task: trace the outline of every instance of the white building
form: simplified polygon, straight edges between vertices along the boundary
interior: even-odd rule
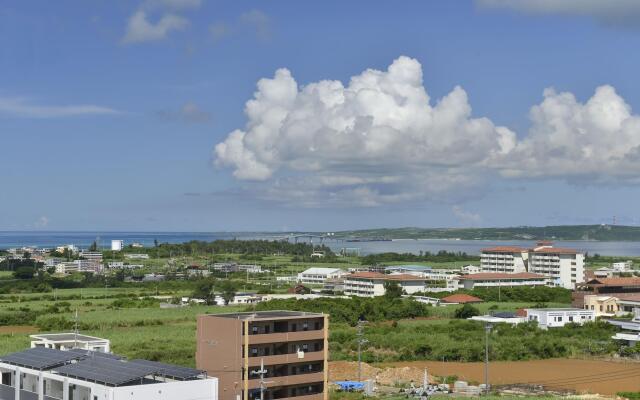
[[[516,246],[499,246],[495,247],[481,249],[481,265],[480,265],[482,272],[511,273],[527,272],[526,264],[528,257],[528,253],[527,249]]]
[[[122,251],[124,247],[124,241],[122,240],[112,240],[111,243],[111,250],[114,251]]]
[[[480,287],[495,287],[532,286],[547,286],[549,282],[548,278],[546,276],[527,272],[522,272],[520,273],[484,273],[463,275],[458,278],[458,287],[461,289],[471,290]]]
[[[541,329],[546,329],[556,327],[562,327],[569,323],[583,324],[587,322],[591,322],[595,321],[595,312],[592,310],[587,310],[575,308],[548,308],[544,309],[526,309],[527,319],[529,321],[535,321]]]
[[[253,304],[258,303],[262,301],[262,296],[256,294],[256,293],[243,292],[235,293],[234,297],[229,301],[228,305],[240,305]],[[221,306],[226,305],[223,297],[217,294],[214,299],[215,304]]]
[[[426,288],[425,278],[419,277],[414,275],[402,274],[385,274],[374,272],[360,272],[344,276],[344,295],[350,296],[371,297],[380,296],[384,295],[386,291],[384,286],[386,282],[394,282],[398,284],[406,294],[412,294],[418,292],[424,292]]]
[[[615,271],[620,272],[628,272],[632,270],[633,266],[633,261],[629,260],[628,261],[622,262],[615,262],[611,264],[611,268]]]
[[[70,245],[65,245],[56,247],[56,252],[61,253],[62,253],[66,250],[67,250],[71,253],[78,253],[79,251],[78,247],[72,244],[68,244]]]
[[[482,272],[482,268],[480,266],[470,265],[465,265],[467,266],[463,266],[460,271],[465,274],[474,274]]]
[[[74,262],[62,262],[55,265],[55,272],[59,274],[70,274],[78,272],[80,272],[80,266],[78,263]]]
[[[322,285],[328,280],[332,279],[336,279],[348,274],[347,272],[341,269],[337,268],[330,268],[312,267],[298,274],[298,281],[304,284],[313,284]]]
[[[618,326],[624,330],[624,332],[619,332],[615,334],[612,338],[616,340],[620,340],[626,342],[626,345],[633,346],[640,342],[640,306],[634,308],[634,315],[633,319],[629,321],[621,320],[606,320],[611,324]]]
[[[144,253],[128,253],[130,254],[125,254],[125,258],[130,259],[149,259],[149,255]]]
[[[467,319],[491,324],[504,323],[514,325],[527,321],[527,318],[519,316],[514,313],[506,312],[496,312],[491,315],[473,316]]]
[[[579,252],[574,249],[553,247],[549,244],[545,243],[531,250],[529,256],[529,272],[546,275],[550,277],[554,285],[563,287],[569,289],[575,289],[576,284],[584,281],[584,254]]]
[[[124,361],[122,357],[113,354],[78,350],[63,351],[41,347],[37,347],[19,352],[0,356],[0,400],[101,400],[105,399],[112,400],[150,399],[157,400],[218,400],[218,379],[208,378],[203,371],[161,363],[143,360]]]
[[[80,349],[106,353],[110,353],[110,340],[86,335],[71,333],[53,333],[51,334],[38,334],[30,335],[31,341],[31,348],[39,347],[43,347],[51,349],[63,350]]]

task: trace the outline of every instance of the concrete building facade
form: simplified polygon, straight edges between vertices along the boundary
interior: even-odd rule
[[[482,272],[505,273],[519,273],[527,271],[528,250],[524,248],[516,246],[498,246],[494,247],[481,249],[481,263],[480,267]]]
[[[265,400],[287,399],[294,398],[298,400],[327,400],[328,368],[328,316],[324,314],[289,311],[265,311],[257,312],[202,315],[198,317],[196,362],[197,368],[207,371],[209,375],[219,378],[219,399],[224,400],[259,400],[262,392]]]

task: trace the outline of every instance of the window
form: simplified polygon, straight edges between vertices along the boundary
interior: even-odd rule
[[[252,334],[257,334],[258,332],[258,326],[252,326]]]
[[[264,333],[266,334],[270,333],[270,327],[271,326],[267,325],[265,326],[264,327]]]
[[[304,322],[303,325],[303,331],[307,331],[308,329],[308,322]]]
[[[291,326],[291,332],[296,332],[297,330],[297,326],[294,322]]]
[[[258,354],[258,349],[256,348],[252,348],[251,351],[252,356],[257,356]]]
[[[569,322],[573,322],[574,321],[574,317],[573,316],[569,316],[568,318]]]

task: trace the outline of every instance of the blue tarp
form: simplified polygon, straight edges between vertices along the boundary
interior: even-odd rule
[[[339,386],[341,390],[347,390],[345,391],[354,390],[363,390],[364,388],[364,383],[356,381],[336,381],[335,384]]]

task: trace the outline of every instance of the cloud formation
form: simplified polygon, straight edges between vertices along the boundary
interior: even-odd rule
[[[444,197],[463,188],[476,187],[477,181],[473,178],[492,160],[512,150],[516,143],[515,134],[505,127],[495,126],[488,118],[473,118],[465,90],[457,87],[433,106],[422,82],[422,67],[415,59],[400,57],[385,71],[369,69],[352,78],[346,87],[339,81],[321,81],[300,87],[287,69],[277,70],[273,79],[261,79],[253,99],[247,102],[245,111],[249,119],[246,128],[232,131],[225,141],[214,148],[217,165],[232,167],[235,178],[261,181],[276,178],[272,187],[277,187],[276,192],[308,197],[310,201],[352,202],[358,199],[363,206]]]
[[[482,220],[481,216],[479,214],[468,211],[457,205],[453,205],[451,210],[453,214],[459,222],[467,226],[476,226],[480,224]]]
[[[496,8],[505,8],[527,13],[536,14],[548,14],[571,15],[590,17],[601,23],[609,25],[624,24],[622,25],[637,24],[640,16],[640,3],[636,0],[523,0],[476,0],[477,4],[483,7]]]
[[[112,115],[122,113],[112,108],[94,105],[68,105],[62,106],[42,105],[34,104],[26,98],[14,97],[0,97],[0,114],[17,117],[34,118],[47,118],[68,117],[94,115]]]
[[[258,39],[265,40],[269,39],[271,35],[271,20],[268,15],[261,11],[257,9],[253,9],[243,14],[240,17],[240,21],[252,27],[255,31]]]
[[[404,56],[397,59],[384,71],[369,69],[353,77],[347,85],[339,81],[320,81],[300,86],[287,69],[278,69],[273,78],[259,79],[254,97],[246,103],[245,112],[248,119],[245,128],[234,130],[214,148],[215,165],[231,168],[236,179],[255,182],[242,192],[261,198],[309,207],[332,206],[376,206],[395,203],[415,203],[434,200],[457,204],[486,190],[488,179],[559,179],[579,183],[640,183],[640,119],[613,87],[606,85],[597,88],[591,98],[582,103],[571,93],[545,89],[542,101],[530,109],[531,127],[519,140],[514,132],[483,117],[473,117],[466,92],[460,86],[433,103],[422,83],[422,66],[415,60]],[[474,215],[459,208],[451,210],[460,218],[473,222]]]
[[[164,14],[161,18],[154,23],[149,20],[146,12],[142,10],[137,10],[130,18],[127,25],[126,33],[123,39],[123,43],[127,44],[161,40],[165,38],[172,31],[182,30],[189,26],[189,21],[185,18],[174,14],[168,13]]]
[[[531,108],[530,117],[532,124],[528,136],[518,143],[508,156],[496,164],[505,176],[526,177],[551,177],[564,178],[570,181],[594,181],[603,182],[630,181],[640,181],[640,117],[632,114],[631,108],[612,86],[605,85],[597,88],[593,96],[581,104],[572,93],[566,92],[559,93],[552,89],[545,89],[543,102]]]
[[[162,118],[168,120],[174,120],[195,123],[205,123],[211,121],[211,113],[203,110],[196,104],[194,102],[188,101],[177,110],[164,110],[159,112],[158,115]]]

